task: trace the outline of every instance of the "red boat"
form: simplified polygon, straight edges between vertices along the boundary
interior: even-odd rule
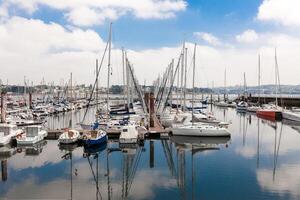
[[[279,110],[275,108],[276,109],[271,109],[267,108],[265,109],[263,108],[256,111],[257,116],[260,117],[267,119],[274,120],[281,120],[282,118],[282,114],[280,110],[279,112]]]

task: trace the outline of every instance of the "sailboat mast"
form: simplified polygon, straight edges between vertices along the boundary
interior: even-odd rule
[[[99,107],[98,102],[98,93],[99,87],[98,82],[99,82],[97,77],[98,77],[99,70],[98,65],[98,59],[96,59],[96,81],[97,79],[96,88],[96,94],[95,92],[96,98],[96,107],[98,112],[98,105]]]
[[[125,97],[125,59],[124,52],[124,48],[122,48],[122,61],[123,75],[123,92],[124,106],[126,102]]]
[[[187,48],[185,48],[184,51],[185,56],[184,59],[185,57],[184,70],[184,95],[183,93],[184,97],[184,104],[183,109],[186,110],[186,90],[187,84],[186,86],[187,82],[186,84],[187,80],[186,81],[187,76]]]
[[[258,83],[259,91],[258,98],[258,102],[260,102],[261,90],[261,74],[260,70],[261,72],[260,59],[260,53],[258,56]]]
[[[277,79],[278,81],[277,76],[277,62],[276,47],[275,50],[275,104],[277,109],[278,103],[277,92],[278,94],[277,87],[278,87],[277,84],[278,86]]]
[[[111,59],[110,61],[111,57],[111,35],[112,23],[110,23],[109,36],[109,45],[108,60],[108,71],[107,86],[107,117],[109,114],[109,95],[110,79],[110,71]]]
[[[195,61],[196,53],[196,42],[194,48],[193,64],[193,79],[192,92],[193,90],[192,95],[192,124],[194,120],[194,103],[195,89],[194,90],[195,86],[195,65],[196,65]]]
[[[173,81],[174,67],[174,59],[172,59],[171,68],[170,84],[171,91],[170,92],[170,104],[172,109],[173,100],[173,96],[172,91],[173,91],[173,87],[172,84],[173,86]]]
[[[225,67],[224,78],[224,85],[225,89],[224,96],[224,102],[226,102],[227,91],[226,80],[226,69]]]

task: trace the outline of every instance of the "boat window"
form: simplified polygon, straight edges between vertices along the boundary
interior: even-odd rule
[[[26,136],[31,137],[39,135],[38,134],[38,127],[26,127]]]
[[[125,132],[128,132],[128,129],[124,129],[121,131]]]

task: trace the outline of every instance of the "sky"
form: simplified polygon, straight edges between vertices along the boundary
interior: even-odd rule
[[[112,72],[111,76],[112,84],[122,84],[122,59],[121,48],[125,49],[140,83],[151,84],[157,77],[161,76],[172,59],[177,61],[184,41],[188,49],[188,86],[191,86],[193,46],[197,43],[196,56],[196,87],[224,86],[224,73],[226,69],[226,85],[240,85],[244,83],[243,76],[245,72],[247,85],[258,85],[258,54],[261,59],[261,84],[271,84],[275,82],[274,52],[276,47],[278,60],[280,84],[299,84],[300,66],[300,12],[300,0],[156,0],[18,0],[0,0],[0,78],[3,83],[16,84],[23,84],[25,78],[37,85],[44,79],[46,83],[54,82],[59,85],[68,80],[71,71],[76,84],[88,84],[94,82],[95,60],[101,58],[108,38],[109,25],[112,21]],[[107,74],[107,57],[100,74],[101,85],[105,86]]]

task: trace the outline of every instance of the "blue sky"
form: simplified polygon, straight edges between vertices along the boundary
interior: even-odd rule
[[[122,17],[114,21],[114,41],[117,46],[124,46],[128,48],[134,49],[155,48],[163,46],[170,46],[180,44],[184,39],[189,40],[195,40],[193,33],[198,31],[211,33],[220,38],[229,40],[237,34],[246,29],[253,28],[264,31],[265,27],[256,22],[255,17],[258,11],[258,8],[262,1],[260,0],[201,0],[191,0],[187,2],[187,7],[184,11],[178,12],[174,18],[166,19],[140,19],[130,14]],[[31,15],[19,9],[12,11],[20,16],[42,20],[47,23],[55,22],[68,27],[68,22],[64,16],[63,12],[44,5],[40,5],[38,10]],[[102,37],[106,38],[109,24],[109,20],[106,20],[104,24],[84,27],[86,29],[91,28],[99,33]]]
[[[114,71],[120,72],[121,61],[120,50],[123,46],[128,52],[129,58],[135,67],[135,71],[141,82],[145,80],[150,83],[157,78],[157,75],[162,73],[170,61],[177,58],[183,41],[187,41],[189,60],[191,56],[192,43],[198,43],[197,67],[199,72],[197,86],[208,86],[213,80],[216,86],[223,86],[223,73],[226,67],[229,75],[227,85],[238,85],[242,83],[243,72],[247,74],[247,85],[257,85],[257,56],[261,53],[263,83],[273,83],[274,59],[274,48],[277,47],[281,78],[282,84],[298,84],[299,73],[295,73],[299,67],[300,59],[297,53],[300,49],[300,0],[148,0],[92,0],[63,1],[33,0],[29,1],[19,0],[0,0],[0,65],[3,69],[0,79],[8,79],[22,83],[24,75],[37,82],[41,79],[41,70],[45,79],[58,82],[73,72],[74,77],[78,76],[78,83],[90,83],[93,66],[96,58],[100,57],[108,36],[108,24],[113,21],[113,40],[114,54],[113,59]],[[121,80],[116,76],[115,83]],[[15,71],[20,71],[16,76]],[[56,71],[60,71],[58,77]]]

